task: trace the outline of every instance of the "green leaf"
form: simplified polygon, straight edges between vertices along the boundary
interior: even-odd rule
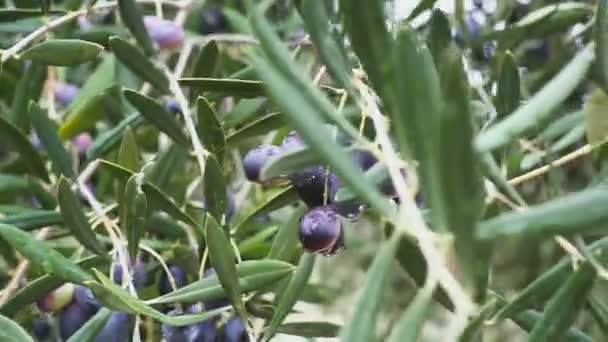
[[[146,168],[145,175],[146,180],[155,185],[161,190],[167,192],[172,190],[171,183],[172,176],[175,176],[174,169],[175,171],[175,165],[182,165],[188,160],[188,149],[180,145],[172,144],[170,148],[163,152],[155,161],[151,168]]]
[[[323,124],[323,118],[336,122],[342,129],[347,128],[351,124],[341,124],[337,111],[329,101],[304,77],[305,73],[300,71],[292,62],[288,52],[284,46],[280,45],[278,37],[274,34],[261,9],[254,6],[251,1],[247,1],[252,25],[265,51],[272,59],[272,63],[258,56],[253,57],[259,76],[264,80],[269,92],[276,103],[284,112],[289,121],[293,125],[313,151],[317,152],[323,161],[327,162],[340,178],[344,182],[381,213],[391,216],[390,207],[385,200],[372,185],[360,181],[363,175],[355,165],[350,157],[334,144],[327,144],[327,137],[331,136]],[[347,133],[352,134],[350,128]]]
[[[202,47],[197,57],[192,74],[192,78],[210,77],[214,77],[218,71],[218,67],[220,66],[220,52],[217,44],[215,41],[211,41]]]
[[[236,96],[248,98],[256,97],[265,95],[265,90],[262,82],[257,81],[233,79],[207,78],[196,78],[180,78],[179,83],[187,87],[191,87],[194,92],[195,90],[197,95],[209,92],[229,96]]]
[[[0,312],[5,315],[12,317],[21,309],[44,298],[47,294],[64,283],[64,280],[57,276],[48,274],[38,278],[30,280],[27,284],[19,288],[15,295],[4,305],[0,308]],[[108,259],[97,256],[93,256],[82,259],[75,264],[83,269],[88,269],[94,267],[99,267],[108,263]]]
[[[272,243],[271,248],[268,254],[267,258],[272,259],[286,261],[292,260],[294,255],[298,249],[299,245],[299,227],[300,221],[304,212],[304,206],[300,206],[295,209],[288,220],[283,225],[275,236]]]
[[[305,0],[301,2],[300,13],[306,25],[307,30],[313,43],[317,46],[317,51],[321,60],[327,67],[328,72],[340,87],[351,90],[354,88],[352,84],[352,71],[348,60],[346,51],[342,42],[343,40],[338,33],[330,28],[330,19],[325,5],[320,5],[317,1],[311,0]]]
[[[68,66],[77,65],[97,59],[103,50],[103,46],[95,43],[74,39],[53,39],[37,44],[23,52],[21,56],[24,59],[30,60],[48,65],[59,66]]]
[[[206,245],[208,250],[211,263],[215,269],[219,281],[239,316],[246,318],[246,313],[245,308],[241,299],[241,294],[239,286],[237,270],[236,269],[234,252],[229,239],[224,231],[213,216],[207,215],[205,228],[206,234]]]
[[[605,335],[608,330],[608,309],[602,299],[592,294],[588,299],[587,306],[589,310],[591,315],[600,328]]]
[[[239,292],[244,293],[258,290],[266,288],[293,273],[294,269],[293,265],[285,262],[274,260],[249,260],[241,263],[236,266],[236,271],[238,279]],[[153,304],[160,304],[204,301],[225,298],[226,292],[219,281],[217,275],[213,275],[199,280],[179,289],[149,301],[146,303]]]
[[[286,334],[309,338],[333,338],[338,336],[341,326],[327,322],[290,322],[277,327],[276,332],[280,334]]]
[[[411,20],[415,18],[423,12],[429,9],[433,8],[437,0],[423,0],[418,3],[418,4],[412,11],[408,16],[408,20]]]
[[[565,67],[550,81],[527,102],[505,118],[485,131],[481,132],[476,140],[476,147],[481,152],[491,151],[515,140],[523,134],[530,128],[535,126],[539,121],[544,119],[565,100],[584,78],[590,66],[594,59],[594,46],[592,43],[588,45]]]
[[[7,147],[14,151],[18,152],[21,158],[22,158],[30,173],[46,181],[49,180],[47,172],[44,163],[39,154],[26,136],[15,126],[11,122],[7,121],[6,117],[0,114],[0,131],[3,131],[0,135],[0,141],[2,145]]]
[[[66,342],[94,342],[98,334],[102,331],[111,315],[112,311],[106,308],[102,308],[92,317],[70,337],[68,338]]]
[[[169,93],[169,82],[162,70],[158,68],[137,48],[122,38],[116,37],[111,37],[109,41],[110,48],[120,62],[128,68],[137,76],[143,80],[148,82],[158,90],[163,93]]]
[[[216,158],[212,155],[207,158],[205,165],[204,178],[204,188],[205,206],[208,212],[221,223],[224,224],[226,219],[225,216],[227,211],[228,201],[226,187],[226,180],[221,167]]]
[[[40,180],[34,177],[28,175],[20,176],[0,173],[0,194],[6,196],[12,197],[16,195],[22,196],[26,194],[35,196],[38,201],[41,202],[42,207],[46,209],[51,209],[55,208],[56,204],[55,196],[46,190]]]
[[[90,275],[55,250],[47,246],[44,242],[37,240],[27,233],[14,226],[4,224],[0,224],[0,235],[26,258],[31,262],[39,265],[47,272],[55,275],[65,280],[80,284],[93,279]]]
[[[316,254],[306,253],[300,258],[300,260],[294,274],[290,278],[285,287],[280,294],[275,300],[276,308],[272,318],[266,327],[264,340],[268,341],[276,334],[278,326],[280,326],[297,302],[308,282],[314,266]]]
[[[608,97],[600,88],[596,88],[586,100],[584,105],[585,121],[587,140],[590,144],[596,144],[605,141],[608,137],[608,115],[606,115],[606,111],[608,108]]]
[[[260,179],[264,180],[268,180],[274,177],[288,175],[308,167],[319,164],[319,159],[315,152],[307,148],[302,148],[284,153],[269,161],[262,169],[260,175]]]
[[[11,106],[11,111],[9,117],[11,122],[18,128],[23,131],[26,131],[29,127],[28,113],[30,101],[38,101],[41,95],[43,85],[47,76],[47,67],[37,63],[31,63],[25,70],[23,75],[18,82],[15,91]]]
[[[131,260],[135,260],[139,249],[139,242],[144,234],[145,232],[145,223],[148,216],[148,206],[145,194],[141,188],[139,178],[143,178],[143,175],[134,174],[126,183],[124,197],[122,203],[126,208],[122,212],[124,216],[121,216],[121,225],[126,232],[128,244],[128,250]]]
[[[118,158],[117,160],[118,164],[127,169],[133,172],[139,171],[139,152],[135,136],[132,130],[128,126],[125,130],[118,154]]]
[[[423,326],[425,318],[427,315],[432,304],[434,286],[424,286],[417,294],[409,305],[407,309],[402,315],[396,325],[393,329],[387,341],[390,342],[415,342],[419,340],[419,336]]]
[[[75,238],[86,248],[100,256],[107,255],[107,251],[100,243],[97,239],[95,233],[89,224],[84,212],[79,198],[71,191],[69,182],[66,178],[61,177],[58,184],[58,200],[62,216],[66,225],[70,230]]]
[[[482,222],[478,225],[476,234],[479,239],[488,241],[511,237],[529,237],[550,236],[556,234],[581,234],[586,230],[595,229],[602,226],[608,216],[608,190],[601,186],[563,196],[560,198],[530,207],[521,212],[510,212]]]
[[[594,26],[594,38],[596,49],[597,60],[596,62],[598,71],[598,75],[604,90],[608,92],[608,1],[604,0],[598,0],[597,5],[596,16]]]
[[[390,175],[387,169],[385,164],[380,163],[376,163],[364,173],[364,181],[374,185],[378,187],[386,181],[390,179]],[[341,187],[338,191],[335,196],[335,200],[338,202],[345,202],[350,201],[357,198],[356,194],[351,191],[348,187]]]
[[[519,315],[515,318],[513,320],[517,325],[526,331],[530,332],[533,328],[542,318],[542,314],[536,311],[532,310],[527,310]],[[591,337],[587,335],[580,330],[575,328],[570,328],[563,336],[563,340],[570,342],[590,342],[594,341]]]
[[[64,120],[59,129],[59,136],[63,139],[69,139],[75,136],[79,133],[93,126],[95,122],[103,117],[103,112],[100,104],[100,100],[115,83],[115,76],[116,60],[113,55],[108,54],[89,77],[79,92],[78,95],[66,110],[68,117]]]
[[[213,154],[217,159],[217,161],[221,164],[224,159],[225,150],[226,148],[226,137],[218,117],[215,111],[209,103],[204,97],[198,97],[197,102],[197,112],[198,116],[197,130],[199,137],[207,150]]]
[[[226,138],[226,143],[232,146],[234,146],[242,142],[247,139],[252,137],[266,134],[271,131],[283,127],[285,124],[284,114],[280,113],[270,113],[258,119],[244,125],[228,135]]]
[[[513,55],[512,53],[506,52],[503,57],[498,81],[497,82],[497,92],[495,102],[496,110],[499,118],[505,117],[519,107],[521,98],[520,89],[520,80],[519,71]]]
[[[65,148],[57,133],[55,125],[35,102],[30,102],[29,118],[36,131],[48,154],[53,166],[53,168],[58,175],[64,175],[68,177],[73,178],[75,175],[73,168],[72,158]]]
[[[391,277],[392,271],[392,264],[399,241],[400,237],[397,233],[393,233],[392,237],[382,245],[367,272],[365,285],[363,291],[354,307],[354,312],[349,322],[342,330],[340,336],[341,341],[349,342],[362,341],[371,341],[375,339],[376,325],[376,318],[382,306],[382,300]]]
[[[544,313],[542,319],[535,324],[533,329],[530,334],[529,340],[534,342],[549,341],[554,341],[562,336],[574,322],[585,303],[588,295],[592,287],[595,276],[595,269],[588,263],[580,264],[580,268],[570,276],[548,303]]]
[[[146,119],[138,112],[130,115],[125,118],[115,127],[97,136],[91,147],[87,151],[87,156],[89,160],[92,160],[100,157],[106,154],[116,146],[117,146],[123,136],[125,131],[127,128],[134,129],[144,123]]]
[[[148,56],[155,54],[154,44],[149,36],[143,21],[143,11],[139,5],[137,4],[135,0],[118,0],[118,7],[120,16],[122,21],[132,34]]]
[[[0,315],[0,341],[9,342],[7,341],[30,342],[34,342],[31,336],[27,334],[25,330],[22,327],[12,320],[4,316]]]
[[[227,310],[225,309],[218,309],[196,314],[191,314],[176,316],[169,316],[158,311],[136,298],[132,296],[125,290],[114,283],[99,271],[94,270],[101,283],[93,281],[87,281],[86,284],[93,292],[96,298],[109,309],[147,316],[155,319],[165,324],[176,326],[186,326],[209,319],[218,315]]]
[[[481,170],[485,177],[486,177],[496,185],[496,187],[502,191],[518,204],[522,206],[527,206],[526,202],[523,198],[517,191],[513,185],[509,183],[493,156],[489,153],[485,153],[479,157],[480,165]]]
[[[246,229],[249,224],[253,221],[256,216],[268,213],[298,201],[299,197],[294,188],[290,186],[267,198],[267,200],[260,204],[243,216],[243,217],[236,225],[235,231],[239,233]]]
[[[133,90],[125,89],[123,93],[126,99],[139,111],[142,116],[160,130],[169,136],[174,142],[184,145],[188,145],[189,141],[182,129],[175,116],[170,113],[162,106],[152,99]]]
[[[35,9],[17,8],[12,9],[0,9],[0,22],[14,22],[18,20],[23,19],[34,17],[37,17],[45,15],[42,11]],[[53,10],[45,14],[54,14],[61,15],[66,13],[62,11]]]
[[[162,210],[174,218],[187,224],[189,224],[197,228],[199,227],[199,223],[179,208],[172,199],[171,199],[154,185],[147,182],[143,184],[143,190],[146,195],[147,200],[151,210]],[[116,176],[120,177],[126,181],[130,177],[134,174],[134,173],[114,163],[104,160],[100,160],[100,166],[105,167],[112,171]]]
[[[426,40],[428,48],[431,52],[437,66],[441,65],[441,58],[446,48],[450,47],[452,43],[452,35],[449,20],[444,12],[438,9],[433,11],[430,21],[429,33]]]
[[[48,210],[36,210],[31,212],[11,216],[0,219],[0,223],[14,226],[26,231],[30,231],[47,226],[59,225],[63,223],[63,218],[59,212]]]

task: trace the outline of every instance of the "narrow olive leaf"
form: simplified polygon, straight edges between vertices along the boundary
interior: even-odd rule
[[[100,99],[115,83],[116,58],[110,54],[106,54],[103,60],[96,68],[94,72],[90,75],[74,100],[67,108],[67,117],[60,126],[59,135],[62,139],[69,139],[75,136],[82,131],[95,124],[96,121],[104,117],[100,104]]]
[[[34,177],[28,175],[20,176],[8,174],[0,174],[0,195],[13,196],[17,195],[22,196],[26,194],[35,196],[40,201],[43,208],[48,209],[53,209],[56,205],[54,195],[47,191],[40,180]]]
[[[216,157],[218,162],[222,164],[224,157],[226,146],[226,139],[225,134],[217,114],[208,101],[203,97],[198,97],[196,102],[197,106],[197,113],[198,117],[197,130],[199,137],[206,148],[210,152]]]
[[[495,102],[496,110],[499,118],[505,117],[519,107],[521,98],[520,89],[520,78],[518,69],[513,54],[507,50],[502,59],[499,77],[497,83],[497,90]]]
[[[0,341],[34,342],[33,338],[19,325],[14,321],[0,314]]]
[[[62,176],[59,181],[58,186],[58,201],[63,219],[65,224],[70,230],[75,238],[86,248],[100,256],[106,255],[107,252],[97,239],[95,233],[89,224],[82,207],[80,199],[74,194],[70,188],[70,184],[68,180]]]
[[[122,63],[141,79],[148,82],[158,90],[164,93],[169,93],[169,82],[163,71],[158,68],[137,48],[122,38],[116,37],[111,37],[109,41],[110,48],[121,63]]]
[[[223,119],[223,125],[225,130],[239,126],[243,126],[255,120],[260,113],[265,103],[267,103],[267,99],[262,97],[257,98],[253,98],[249,99],[245,98],[238,101],[230,113],[227,114]]]
[[[484,202],[483,178],[479,169],[476,154],[473,147],[474,128],[469,103],[469,86],[459,50],[452,45],[445,49],[443,55],[437,58],[442,61],[440,69],[442,91],[444,96],[444,106],[440,120],[439,163],[432,166],[440,169],[440,185],[434,189],[441,191],[436,197],[441,199],[443,217],[439,222],[454,234],[454,245],[460,268],[465,278],[465,285],[473,297],[481,301],[485,295],[488,280],[489,264],[488,247],[477,244],[474,237],[474,228],[482,213]],[[433,206],[436,202],[431,201],[431,207],[434,212],[440,205]]]
[[[561,285],[563,285],[568,276],[572,273],[572,262],[569,258],[565,258],[542,274],[525,288],[518,293],[517,296],[510,301],[499,310],[493,318],[493,320],[498,322],[504,319],[516,317],[520,313],[527,309],[539,306],[549,299]],[[608,239],[602,239],[593,243],[589,248],[594,257],[602,263],[608,262]]]
[[[379,186],[385,182],[390,179],[390,175],[387,169],[385,164],[377,163],[374,165],[364,173],[364,178],[365,182]],[[338,191],[335,196],[335,200],[338,202],[346,202],[357,198],[356,194],[351,191],[348,187],[341,187]]]
[[[308,338],[333,338],[338,336],[341,326],[327,322],[289,322],[277,327],[276,332],[282,334],[293,335]]]
[[[271,225],[266,227],[262,229],[254,235],[240,241],[237,246],[242,258],[259,258],[263,257],[268,253],[270,246],[269,241],[275,236],[279,229],[278,226]]]
[[[123,200],[121,202],[126,208],[122,211],[121,222],[122,227],[126,232],[128,244],[128,250],[131,260],[135,260],[139,249],[139,243],[145,232],[145,223],[148,216],[148,206],[146,196],[141,187],[140,181],[143,181],[143,175],[134,174],[126,183]]]
[[[531,310],[525,310],[512,320],[521,328],[526,331],[531,332],[536,324],[543,319],[543,314],[537,311]],[[580,330],[576,328],[572,327],[565,332],[561,337],[564,341],[571,342],[591,342],[595,341],[591,337]]]
[[[527,102],[501,121],[488,129],[480,133],[476,141],[476,146],[479,151],[484,152],[490,151],[505,145],[521,136],[528,129],[535,126],[539,121],[544,119],[567,98],[584,78],[590,66],[594,59],[594,43],[588,45],[565,67],[550,81]]]
[[[352,90],[352,71],[347,56],[342,37],[330,27],[330,19],[327,11],[327,7],[313,0],[303,0],[300,6],[300,13],[306,25],[310,38],[317,48],[317,51],[321,60],[327,67],[328,72],[341,88]]]
[[[583,263],[577,271],[573,273],[554,295],[547,305],[542,319],[534,325],[534,327],[529,336],[529,340],[534,342],[549,341],[553,341],[561,337],[569,328],[574,322],[585,303],[587,296],[593,285],[593,281],[596,275],[595,270],[589,263]]]
[[[97,336],[103,329],[106,323],[110,317],[112,313],[112,311],[106,308],[102,308],[83,325],[70,337],[68,338],[66,342],[94,342]]]
[[[248,98],[261,96],[265,96],[265,90],[262,82],[257,81],[234,79],[204,78],[200,78],[180,78],[179,83],[187,87],[190,87],[199,94],[208,93],[206,92],[230,96],[238,96]]]
[[[597,58],[596,62],[598,74],[600,80],[604,90],[608,92],[608,1],[604,0],[599,0],[597,3],[597,9],[595,14],[594,35],[594,39],[596,46],[596,54]]]
[[[291,87],[296,90],[299,97],[303,97],[305,102],[310,106],[316,108],[315,117],[319,117],[331,123],[335,123],[342,131],[354,139],[360,139],[359,132],[345,117],[341,115],[322,91],[313,84],[311,79],[307,76],[308,72],[300,65],[296,64],[293,60],[291,53],[281,41],[280,37],[275,33],[273,27],[264,15],[264,10],[263,6],[255,6],[252,1],[248,1],[247,5],[251,23],[253,30],[260,42],[260,44],[268,58],[266,62],[271,61],[276,74],[284,79],[289,79]],[[265,81],[267,89],[277,103],[280,104],[278,100],[279,92],[273,87],[279,84],[270,86]],[[265,74],[259,68],[255,67],[259,74]],[[306,116],[301,113],[300,116]],[[267,81],[263,78],[260,79]]]
[[[419,335],[423,327],[424,321],[433,302],[433,294],[435,287],[433,286],[425,286],[419,290],[418,294],[414,298],[400,318],[393,329],[387,341],[390,342],[415,342],[419,340]]]
[[[444,12],[438,9],[433,11],[429,24],[430,26],[428,35],[426,41],[427,41],[427,45],[432,55],[437,66],[441,65],[440,62],[440,58],[443,54],[445,48],[449,47],[452,42],[452,35],[449,20]]]
[[[57,130],[54,124],[47,115],[35,102],[30,102],[29,116],[30,120],[38,136],[47,152],[52,163],[53,168],[58,175],[62,174],[73,179],[74,175],[72,160],[71,156],[64,147],[62,142],[57,134]]]
[[[600,88],[596,88],[592,93],[585,101],[584,108],[587,140],[590,144],[600,143],[608,138],[608,117],[605,112],[608,108],[608,96]]]
[[[234,146],[251,137],[263,135],[273,130],[281,128],[285,125],[285,119],[283,113],[270,113],[256,120],[244,125],[226,136],[226,143],[229,145]]]
[[[135,136],[132,131],[128,126],[124,132],[122,141],[119,149],[117,163],[123,167],[133,172],[139,171],[139,152]]]
[[[118,125],[111,129],[98,135],[92,145],[87,151],[87,157],[90,161],[106,154],[118,145],[124,135],[124,133],[127,128],[134,129],[145,123],[144,117],[138,112],[130,115],[123,119]]]
[[[483,330],[483,324],[499,310],[504,304],[502,301],[494,297],[490,297],[472,318],[470,318],[468,323],[464,330],[460,336],[458,340],[462,342],[473,341],[481,341],[481,338]]]
[[[11,105],[11,109],[9,117],[11,122],[18,128],[23,131],[29,130],[29,122],[27,113],[29,109],[29,101],[37,101],[40,97],[44,83],[47,77],[47,67],[41,64],[35,63],[30,63],[25,68],[22,76],[18,82],[15,90]]]
[[[154,185],[147,182],[143,184],[142,188],[146,196],[148,203],[152,211],[157,210],[162,210],[174,218],[187,224],[193,225],[195,227],[199,227],[199,223],[194,219],[179,208],[172,199],[171,199]],[[125,181],[134,174],[134,173],[117,164],[104,160],[100,160],[100,166],[105,167],[111,171],[117,176],[125,180]]]
[[[387,61],[386,56],[390,56],[392,53],[393,42],[386,26],[383,3],[376,1],[341,0],[340,3],[344,28],[350,38],[353,50],[359,58],[368,77],[374,87],[379,93],[382,99],[386,101],[385,91],[388,87],[386,81],[392,78],[392,70],[393,64]]]
[[[393,233],[389,241],[384,242],[374,259],[367,272],[365,286],[354,308],[354,312],[348,324],[342,329],[339,340],[347,342],[366,341],[371,341],[375,339],[376,325],[376,318],[382,306],[382,301],[387,287],[390,282],[392,272],[392,266],[396,250],[399,243],[400,237],[398,233]]]
[[[260,180],[268,180],[277,176],[283,176],[291,174],[296,171],[301,170],[307,167],[320,164],[319,157],[310,148],[302,148],[284,153],[268,162],[262,169],[260,175]]]
[[[6,119],[5,115],[0,115],[0,131],[3,131],[0,135],[0,141],[2,145],[9,148],[9,149],[17,152],[23,160],[28,169],[29,173],[47,181],[49,180],[47,171],[40,155],[29,140],[19,129]]]
[[[253,220],[256,216],[265,214],[293,203],[297,202],[300,198],[294,188],[291,186],[281,190],[276,195],[269,196],[267,200],[257,206],[248,213],[243,216],[243,219],[239,220],[236,225],[235,232],[242,233]]]
[[[166,192],[170,191],[171,181],[172,177],[175,176],[175,165],[182,165],[188,160],[188,148],[173,143],[170,148],[160,154],[160,156],[156,158],[152,167],[145,169],[145,179],[156,186],[161,190]]]
[[[168,135],[174,142],[184,145],[188,145],[189,141],[182,128],[174,115],[170,113],[161,105],[152,99],[135,91],[126,88],[123,92],[126,99],[139,111],[142,116],[156,127],[162,132]]]
[[[35,9],[15,8],[13,9],[0,9],[0,22],[14,22],[18,20],[23,19],[42,16],[46,13],[44,13],[39,10]],[[52,10],[45,14],[56,14],[59,15],[65,14],[65,11]]]
[[[288,220],[283,225],[275,236],[268,254],[267,258],[272,259],[286,261],[292,260],[294,255],[298,249],[299,243],[299,224],[305,209],[303,206],[300,206],[295,209]]]
[[[485,153],[479,157],[480,165],[481,170],[485,177],[492,181],[496,187],[502,191],[514,201],[522,206],[527,206],[526,202],[523,198],[518,192],[512,184],[510,184],[501,170],[500,167],[494,158],[490,153]]]
[[[595,322],[596,322],[604,334],[608,332],[608,308],[602,299],[595,295],[590,295],[588,299],[587,306],[588,309]]]
[[[231,244],[225,232],[213,216],[207,215],[205,228],[206,234],[206,245],[208,249],[211,263],[215,269],[219,281],[226,293],[228,298],[240,317],[246,317],[246,313],[245,308],[241,299],[241,294],[238,279],[238,274],[236,269],[234,252]]]
[[[211,41],[201,48],[201,49],[196,60],[192,74],[192,78],[210,77],[214,77],[220,62],[219,55],[219,51],[217,43],[215,41]]]
[[[541,141],[549,142],[561,136],[571,130],[573,126],[576,126],[584,122],[586,114],[584,110],[581,110],[569,113],[568,113],[559,118],[554,121],[535,138]]]
[[[80,284],[92,279],[92,276],[77,266],[71,261],[55,250],[47,246],[44,242],[37,240],[29,234],[14,226],[4,224],[0,224],[0,235],[26,258],[31,262],[41,266],[47,272],[55,275],[65,280]]]
[[[216,218],[220,223],[224,224],[228,206],[228,201],[226,187],[226,180],[221,166],[215,157],[212,155],[207,158],[205,165],[204,178],[204,189],[203,189],[205,200],[205,206],[209,214]]]
[[[149,36],[143,21],[143,11],[139,5],[137,4],[135,0],[118,0],[118,5],[120,17],[125,25],[133,35],[146,54],[151,55],[155,54],[154,44]]]
[[[608,190],[601,186],[567,195],[538,205],[532,206],[521,212],[510,212],[482,222],[478,225],[476,234],[478,238],[487,241],[510,237],[516,237],[521,238],[533,236],[548,236],[558,234],[579,234],[602,225],[608,216]]]
[[[291,275],[294,271],[294,266],[286,262],[274,260],[248,260],[237,265],[236,270],[238,278],[239,292],[244,293],[264,289],[273,284]],[[213,275],[199,280],[181,288],[157,298],[147,301],[148,304],[160,304],[204,301],[225,298],[226,292],[219,281],[217,275]]]
[[[23,52],[21,56],[24,59],[30,60],[48,65],[59,66],[68,66],[77,65],[97,59],[103,50],[103,46],[91,42],[75,39],[54,39],[45,41],[30,48]]]
[[[265,329],[264,338],[265,341],[269,341],[276,333],[279,326],[280,326],[297,302],[308,282],[314,266],[316,254],[311,253],[305,253],[301,258],[295,271],[279,295],[275,300],[276,307],[273,316]]]
[[[0,219],[0,223],[15,226],[25,231],[30,231],[47,226],[59,225],[63,223],[63,218],[60,213],[53,210],[37,210],[35,211],[14,215]]]
[[[147,316],[155,319],[167,325],[180,326],[186,326],[209,319],[218,315],[227,310],[225,309],[219,309],[207,311],[197,314],[190,314],[178,316],[170,316],[160,312],[129,294],[126,290],[115,284],[101,272],[94,270],[101,283],[90,280],[85,283],[94,293],[96,298],[109,309]]]
[[[433,8],[437,0],[423,0],[418,3],[418,4],[412,11],[409,15],[407,19],[411,20],[415,18],[423,12],[429,9]]]
[[[0,313],[13,317],[20,309],[25,307],[30,304],[34,303],[45,297],[49,292],[63,284],[66,281],[57,276],[48,274],[32,280],[18,290],[14,296],[4,305],[0,309]],[[108,259],[97,256],[91,256],[77,262],[76,265],[83,269],[89,269],[93,267],[99,267],[107,264]]]
[[[265,82],[267,89],[278,106],[282,108],[287,119],[298,131],[310,147],[319,154],[324,161],[328,163],[338,176],[362,198],[380,212],[390,216],[392,213],[387,202],[372,185],[360,181],[363,176],[362,172],[355,166],[351,158],[336,145],[327,143],[328,131],[323,125],[324,118],[334,121],[341,129],[353,128],[349,123],[341,125],[340,117],[333,106],[304,76],[305,72],[298,72],[298,68],[293,63],[286,48],[280,44],[279,38],[275,35],[263,14],[262,9],[253,5],[252,1],[248,1],[250,16],[254,30],[272,61],[272,63],[258,56],[253,56],[254,62],[259,75]],[[352,135],[352,130],[348,129],[346,133]]]

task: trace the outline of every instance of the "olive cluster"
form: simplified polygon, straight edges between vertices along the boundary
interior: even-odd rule
[[[299,237],[302,245],[308,252],[316,252],[326,255],[332,255],[344,247],[342,217],[353,218],[362,212],[367,207],[362,203],[356,200],[342,202],[336,201],[336,195],[343,185],[339,177],[326,166],[322,165],[314,165],[286,176],[302,201],[307,205],[308,210],[300,220]],[[253,182],[263,183],[269,180],[260,180],[260,171],[272,160],[280,156],[307,147],[297,132],[291,131],[279,146],[268,144],[262,144],[251,150],[245,156],[243,162],[244,169],[247,179]],[[377,160],[370,151],[358,149],[351,149],[351,157],[361,171],[366,171],[376,164]],[[390,180],[380,185],[379,190],[388,197],[395,197],[395,191]]]

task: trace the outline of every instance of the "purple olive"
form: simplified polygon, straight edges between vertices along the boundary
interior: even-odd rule
[[[34,337],[39,341],[44,341],[50,338],[51,336],[51,326],[48,320],[46,319],[41,318],[37,318],[33,321],[32,326],[32,332]]]
[[[342,226],[340,218],[334,206],[330,205],[315,208],[304,214],[300,222],[299,237],[304,249],[310,252],[318,252],[325,255],[330,255],[334,253],[343,246],[340,245],[342,232]]]
[[[217,337],[216,320],[214,319],[210,319],[194,324],[190,325],[186,327],[186,334],[189,342],[215,342]],[[203,309],[202,305],[198,304],[194,304],[188,308],[188,312],[193,314],[197,313],[201,313]]]
[[[181,107],[177,100],[172,98],[170,99],[168,99],[165,103],[165,108],[170,112],[174,114],[179,114],[183,111],[181,111]]]
[[[183,326],[181,327],[164,324],[163,323],[161,327],[162,335],[166,342],[188,342],[189,340],[187,334],[187,326]],[[178,316],[184,313],[180,309],[175,309],[167,313],[170,316]]]
[[[224,325],[222,331],[222,342],[249,342],[250,339],[247,333],[245,323],[241,318],[237,317],[233,317],[228,320]]]
[[[351,218],[356,216],[365,210],[368,206],[355,199],[347,201],[337,202],[335,198],[338,191],[343,185],[341,181],[338,176],[332,173],[329,179],[329,191],[331,202],[341,216]]]
[[[72,301],[68,306],[64,308],[64,309],[59,316],[59,335],[63,340],[67,340],[71,336],[91,318],[95,313],[90,313],[87,309],[82,307],[77,301]]]
[[[52,291],[36,303],[40,311],[47,312],[55,312],[60,310],[70,303],[74,296],[74,285],[71,283],[65,283]]]
[[[250,181],[254,182],[258,182],[261,169],[267,164],[269,160],[280,154],[281,150],[278,146],[267,144],[263,144],[249,151],[245,156],[243,160],[243,165],[246,177]]]
[[[154,279],[150,276],[145,268],[145,264],[138,259],[135,264],[133,272],[133,283],[136,289],[143,288],[149,286],[153,283]],[[122,284],[123,270],[121,265],[118,264],[114,266],[113,277],[114,282],[118,284]]]
[[[202,11],[201,16],[200,33],[205,34],[210,34],[223,32],[227,32],[227,21],[225,16],[221,9],[213,7],[214,8],[208,8]]]
[[[207,310],[211,310],[227,306],[229,305],[229,302],[227,298],[220,298],[218,299],[208,300],[203,303],[204,309]],[[204,271],[204,278],[206,278],[211,277],[216,275],[215,269],[214,268],[210,268]]]
[[[168,265],[169,270],[175,281],[176,288],[181,288],[187,284],[187,275],[184,269],[178,265]],[[167,275],[163,268],[160,278],[159,287],[159,291],[161,295],[168,293],[173,291],[173,289]]]
[[[78,135],[74,138],[73,137],[72,143],[78,152],[80,154],[84,154],[89,148],[93,143],[93,138],[90,133],[85,132]]]
[[[354,149],[351,155],[353,160],[359,167],[362,171],[366,171],[376,164],[378,160],[370,151],[358,149]]]
[[[301,199],[309,207],[315,207],[323,205],[326,203],[326,190],[328,190],[329,181],[327,169],[323,166],[317,165],[292,174],[288,176],[291,183]],[[327,199],[330,200],[329,195],[331,194],[327,193]]]
[[[92,291],[88,288],[80,285],[76,285],[74,292],[74,299],[82,308],[88,312],[93,314],[97,312],[101,306],[101,305],[95,297]]]
[[[181,46],[184,40],[184,31],[182,27],[171,21],[166,20],[153,16],[146,16],[144,19],[144,24],[151,39],[158,45],[160,49],[175,49]]]
[[[79,92],[80,88],[72,84],[59,81],[55,81],[54,86],[54,93],[55,99],[59,104],[63,106],[67,106],[75,99]]]
[[[281,150],[285,153],[304,148],[306,145],[299,134],[295,131],[290,131],[286,137],[284,139],[281,145]]]
[[[113,312],[102,330],[95,339],[95,342],[105,342],[109,341],[116,342],[130,342],[132,337],[132,332],[134,320],[134,316],[130,314],[123,312]]]

